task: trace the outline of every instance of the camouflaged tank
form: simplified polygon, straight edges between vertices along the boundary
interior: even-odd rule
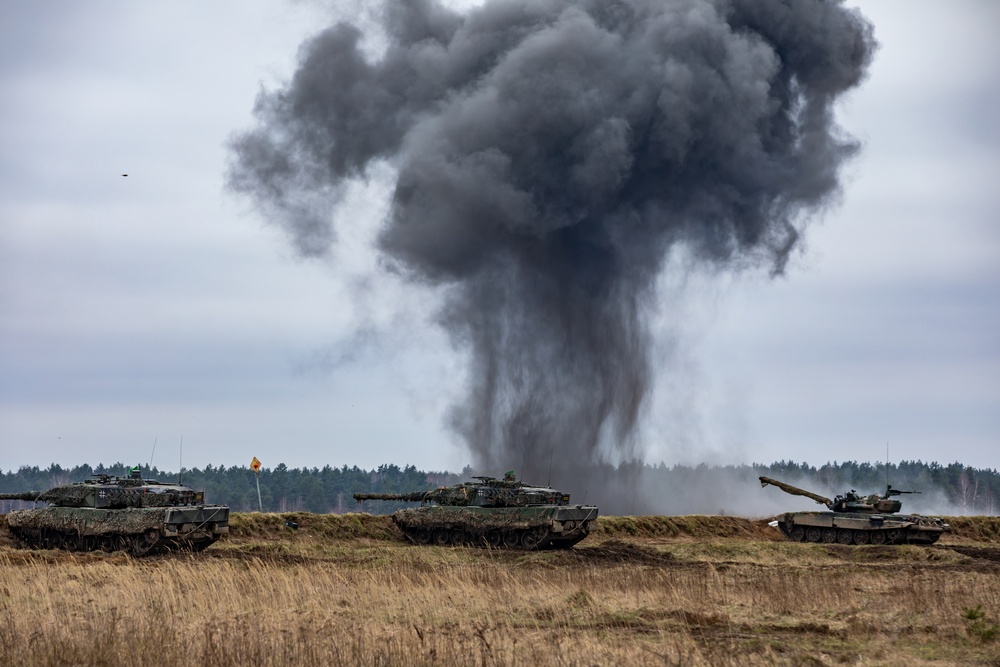
[[[128,551],[134,555],[145,555],[172,549],[202,550],[228,532],[229,507],[222,505],[205,505],[203,492],[179,485],[141,479],[138,469],[133,469],[128,478],[99,474],[83,482],[54,487],[46,491],[0,494],[0,499],[50,503],[47,507],[11,511],[7,516],[8,529],[20,543],[29,548],[56,548],[81,551]]]
[[[763,476],[759,478],[762,487],[772,485],[790,494],[807,497],[827,506],[830,511],[806,512],[790,512],[778,517],[776,526],[793,541],[819,542],[861,545],[868,544],[933,544],[942,534],[951,530],[949,525],[939,518],[913,514],[899,514],[902,504],[892,496],[917,492],[897,490],[888,485],[886,495],[875,494],[860,496],[853,490],[844,495],[830,499]]]
[[[513,473],[508,473],[503,480],[485,476],[473,477],[475,481],[422,492],[402,494],[380,493],[354,493],[355,500],[389,500],[422,503],[423,507],[400,509],[392,515],[393,520],[407,538],[417,544],[469,545],[516,549],[569,548],[587,536],[598,516],[598,507],[591,505],[571,505],[569,495],[548,487],[530,486],[516,480]]]

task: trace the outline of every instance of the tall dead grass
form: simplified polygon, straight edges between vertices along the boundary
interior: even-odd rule
[[[0,550],[0,665],[119,665],[128,663],[230,665],[616,665],[851,664],[874,662],[881,664],[958,664],[995,659],[995,645],[973,644],[964,633],[961,609],[979,603],[990,618],[1000,616],[1000,593],[995,570],[970,568],[960,555],[936,562],[900,560],[874,567],[817,556],[807,545],[789,545],[807,556],[798,564],[766,565],[754,560],[707,562],[687,558],[682,551],[655,561],[656,548],[644,547],[649,559],[616,557],[646,553],[634,545],[609,543],[586,558],[571,554],[499,555],[486,550],[353,544],[322,559],[257,548],[215,547],[201,555],[135,560],[127,556]]]

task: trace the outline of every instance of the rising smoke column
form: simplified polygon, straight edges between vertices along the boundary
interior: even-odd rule
[[[249,195],[269,220],[284,227],[302,256],[322,256],[336,240],[338,195],[349,180],[363,178],[375,162],[388,162],[398,173],[391,209],[377,242],[384,258],[411,279],[443,290],[446,301],[438,320],[472,356],[467,397],[450,413],[450,422],[468,444],[478,469],[495,472],[523,465],[525,475],[544,479],[554,458],[565,475],[641,456],[635,436],[652,380],[649,319],[657,303],[656,283],[673,247],[717,268],[767,267],[781,274],[810,212],[822,207],[837,193],[839,168],[858,148],[834,123],[832,103],[862,80],[875,48],[870,24],[840,2],[813,0],[495,0],[461,14],[431,0],[392,0],[380,14],[388,44],[376,60],[364,56],[361,30],[347,22],[336,23],[302,45],[298,69],[285,88],[258,96],[255,128],[233,138],[229,187]]]

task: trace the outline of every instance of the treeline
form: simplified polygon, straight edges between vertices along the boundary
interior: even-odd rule
[[[666,505],[633,507],[633,512],[684,513],[738,512],[751,494],[748,490],[760,475],[770,476],[823,493],[839,493],[853,488],[865,493],[884,490],[887,478],[895,489],[922,491],[922,496],[904,496],[904,507],[912,511],[928,510],[942,513],[994,515],[1000,512],[1000,472],[994,469],[977,469],[958,463],[944,465],[911,460],[889,465],[863,462],[832,462],[818,467],[782,460],[776,463],[733,466],[686,466],[646,465],[641,467],[642,486],[647,496],[661,493],[676,500]],[[469,466],[460,473],[419,471],[413,466],[382,465],[372,471],[355,467],[291,468],[283,464],[259,471],[260,500],[264,511],[331,513],[358,511],[352,493],[395,493],[425,490],[466,480],[475,473]],[[180,476],[185,486],[205,490],[207,501],[229,505],[235,511],[253,511],[259,509],[255,474],[246,466],[208,466],[203,469],[185,469]],[[55,464],[47,468],[23,467],[15,472],[0,473],[0,493],[43,489],[84,480],[92,474],[128,475],[128,465],[120,464],[64,468]],[[178,481],[178,473],[142,466],[142,477],[166,482]],[[382,501],[365,507],[366,511],[389,512],[401,505]],[[0,513],[28,505],[17,501],[0,501]],[[789,497],[774,496],[772,491],[769,498],[783,504]],[[600,494],[590,495],[591,501],[601,504]],[[613,513],[631,513],[625,510],[608,507]],[[727,490],[732,500],[724,502]]]
[[[461,474],[419,471],[413,466],[382,465],[370,471],[357,467],[289,468],[283,463],[273,468],[262,468],[259,472],[260,503],[265,511],[289,512],[340,513],[356,511],[358,506],[351,496],[359,492],[398,493],[432,489],[438,486],[454,484],[473,472],[469,468]],[[258,509],[257,481],[253,472],[246,466],[207,466],[203,469],[184,469],[181,474],[143,465],[142,478],[168,482],[181,481],[185,486],[205,491],[207,502],[228,505],[233,511],[253,511]],[[59,485],[82,481],[95,474],[128,476],[129,466],[117,463],[109,466],[101,465],[94,467],[84,465],[67,468],[54,464],[47,468],[23,467],[16,472],[0,473],[0,493],[43,490]],[[15,501],[0,501],[0,513],[31,505]],[[394,511],[400,504],[378,503],[379,511]]]
[[[942,465],[936,462],[904,461],[898,464],[878,464],[850,462],[828,463],[818,468],[812,467],[805,463],[781,462],[773,464],[767,468],[777,474],[797,474],[816,481],[830,489],[841,490],[849,487],[864,490],[884,489],[888,481],[896,490],[918,490],[922,493],[943,492],[948,502],[965,514],[995,514],[1000,511],[1000,472],[995,469],[976,469],[956,462],[948,465]]]

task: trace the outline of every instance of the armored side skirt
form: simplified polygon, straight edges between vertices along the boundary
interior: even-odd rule
[[[951,531],[950,526],[939,518],[916,515],[844,513],[834,512],[790,512],[778,517],[778,525],[782,532],[793,541],[820,542],[861,545],[868,544],[931,544],[937,541],[943,533]]]
[[[598,516],[598,507],[584,505],[568,506],[543,505],[511,508],[433,506],[400,510],[392,515],[394,521],[408,539],[418,544],[460,544],[523,549],[566,548],[586,538]]]
[[[142,555],[171,548],[201,550],[228,532],[228,506],[187,506],[113,509],[61,507],[50,506],[45,508],[13,511],[6,516],[12,534],[28,547],[66,548],[76,550],[128,550],[137,555]]]

